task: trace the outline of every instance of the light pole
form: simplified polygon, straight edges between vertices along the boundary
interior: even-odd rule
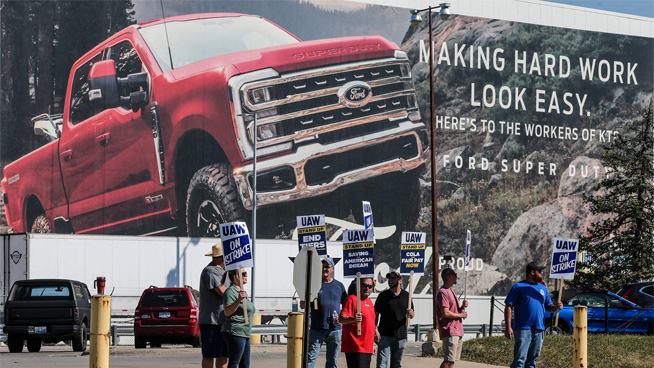
[[[252,191],[253,189],[252,202],[252,245],[251,243],[252,251],[252,258],[251,281],[251,295],[250,295],[252,304],[255,304],[255,253],[256,233],[257,229],[256,222],[257,196],[257,177],[256,173],[257,153],[257,137],[258,133],[257,124],[257,112],[253,113],[243,113],[237,115],[242,117],[246,116],[253,117],[253,138],[252,136],[253,144],[253,184]]]
[[[437,7],[428,6],[428,8],[412,10],[410,22],[414,26],[418,25],[423,21],[419,13],[427,11],[429,16],[429,49],[430,85],[430,116],[431,138],[430,142],[431,156],[431,171],[432,191],[431,195],[432,209],[433,259],[433,295],[432,299],[433,305],[433,329],[437,329],[437,303],[436,298],[439,282],[439,265],[437,211],[436,163],[435,144],[436,131],[435,122],[434,87],[434,52],[432,22],[432,11],[440,8],[439,15],[442,20],[446,20],[450,18],[449,3],[442,3]]]

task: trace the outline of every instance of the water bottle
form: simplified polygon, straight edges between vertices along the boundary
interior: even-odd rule
[[[337,312],[337,311],[334,310],[332,313],[332,323],[334,327],[338,326],[339,324],[339,316]]]
[[[299,308],[298,307],[298,303],[297,298],[293,297],[292,300],[292,312],[298,312]]]

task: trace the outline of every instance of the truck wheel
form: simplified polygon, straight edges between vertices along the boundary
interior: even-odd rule
[[[150,347],[153,348],[161,348],[162,344],[163,343],[159,340],[154,340],[150,341]]]
[[[194,336],[191,341],[191,346],[195,348],[197,348],[201,346],[200,336]]]
[[[87,328],[85,324],[81,323],[78,328],[74,335],[72,342],[73,351],[82,352],[86,350],[87,342]]]
[[[31,230],[32,233],[50,233],[52,232],[51,227],[49,221],[45,215],[40,215],[35,218]]]
[[[13,353],[18,353],[22,352],[23,348],[23,342],[24,340],[22,336],[11,334],[9,334],[7,339],[7,343],[9,351]]]
[[[187,195],[186,208],[187,228],[189,237],[220,237],[219,225],[223,223],[241,220],[245,220],[245,210],[239,199],[237,188],[232,175],[232,169],[231,165],[221,163],[204,167],[196,172],[190,182]]]
[[[27,341],[27,348],[29,352],[39,352],[41,349],[41,340],[37,339],[32,339],[28,338]]]
[[[135,344],[135,349],[144,349],[146,348],[147,340],[143,337],[139,336],[135,336],[134,340]]]

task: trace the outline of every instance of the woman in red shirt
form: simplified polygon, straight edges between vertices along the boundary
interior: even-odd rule
[[[361,298],[361,310],[357,312],[357,300],[356,295],[351,295],[346,299],[339,318],[339,322],[343,325],[341,351],[345,354],[348,368],[369,368],[372,355],[376,353],[374,345],[377,333],[375,326],[375,316],[374,303],[368,298],[372,292],[374,284],[373,278],[360,278]],[[361,322],[361,334],[357,334],[357,322]]]

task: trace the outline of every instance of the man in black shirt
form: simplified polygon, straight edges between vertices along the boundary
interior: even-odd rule
[[[407,317],[414,318],[413,303],[409,308],[409,293],[401,289],[402,279],[398,272],[394,271],[386,274],[388,281],[389,288],[379,294],[375,304],[375,310],[378,323],[378,329],[380,337],[378,344],[377,368],[387,368],[390,355],[390,368],[401,368],[401,361],[407,339]]]

